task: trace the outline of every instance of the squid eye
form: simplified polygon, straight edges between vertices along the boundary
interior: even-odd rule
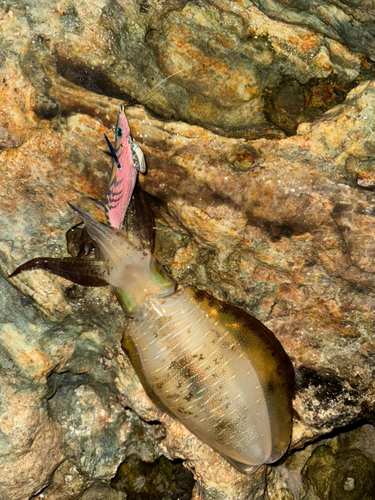
[[[122,137],[123,133],[123,132],[122,128],[118,127],[116,129],[116,135],[120,137]]]

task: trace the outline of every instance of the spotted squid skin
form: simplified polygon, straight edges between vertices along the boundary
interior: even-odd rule
[[[285,452],[290,443],[292,426],[292,409],[291,404],[294,376],[292,364],[278,340],[263,324],[243,311],[223,303],[204,293],[193,288],[182,288],[166,297],[148,296],[138,314],[130,323],[125,331],[123,345],[147,393],[156,405],[180,421],[192,432],[218,452],[240,471],[248,474],[255,471],[261,464],[277,461]]]

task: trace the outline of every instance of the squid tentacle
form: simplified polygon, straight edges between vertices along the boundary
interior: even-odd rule
[[[18,267],[8,276],[11,278],[24,271],[39,269],[45,270],[51,273],[69,280],[77,284],[85,286],[104,286],[108,284],[106,280],[108,273],[107,265],[102,261],[76,257],[58,258],[38,257],[27,262]]]

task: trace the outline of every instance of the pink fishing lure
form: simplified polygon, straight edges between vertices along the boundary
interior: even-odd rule
[[[139,147],[133,141],[130,134],[130,129],[124,111],[123,105],[121,105],[116,126],[115,137],[115,146],[114,150],[106,136],[107,143],[113,156],[112,169],[106,191],[104,201],[107,224],[118,229],[122,226],[133,191],[136,183],[138,171],[145,172],[145,164],[143,154]]]

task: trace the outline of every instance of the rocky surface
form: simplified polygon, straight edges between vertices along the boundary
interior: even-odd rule
[[[182,460],[197,482],[191,498],[217,499],[300,498],[306,500],[349,497],[367,499],[374,477],[373,428],[369,425],[327,440],[326,435],[374,418],[374,287],[375,85],[371,80],[375,37],[370,1],[322,3],[235,2],[139,1],[22,2],[9,0],[0,4],[0,223],[0,377],[2,386],[0,420],[0,496],[5,500],[101,498],[126,499],[113,479],[121,463],[153,462],[162,456]],[[151,199],[157,220],[157,255],[179,282],[196,286],[253,314],[275,332],[293,361],[297,378],[292,451],[279,467],[262,468],[249,478],[240,474],[181,425],[155,408],[146,396],[119,344],[126,319],[108,288],[86,289],[40,271],[25,273],[8,282],[7,276],[16,266],[36,256],[66,256],[65,232],[78,221],[66,204],[67,199],[93,211],[83,196],[102,198],[110,167],[102,134],[112,137],[119,102],[131,104],[126,110],[133,136],[145,153],[149,172],[142,182]],[[135,473],[137,489],[148,474],[142,467]]]
[[[373,405],[373,353],[372,334],[374,241],[373,192],[361,188],[360,179],[347,169],[354,156],[358,162],[371,160],[372,151],[375,86],[371,83],[362,85],[350,93],[347,101],[311,124],[302,124],[296,136],[276,142],[263,140],[250,142],[256,158],[246,172],[233,167],[233,158],[241,157],[248,143],[215,136],[205,130],[196,128],[184,134],[178,123],[171,126],[178,134],[178,155],[174,154],[173,136],[169,141],[171,129],[163,130],[164,162],[153,158],[153,144],[149,143],[149,174],[145,179],[146,189],[166,203],[170,212],[185,230],[185,243],[173,255],[170,261],[172,272],[181,281],[192,283],[244,308],[267,323],[280,337],[295,362],[299,386],[295,409],[315,435],[353,421],[360,415],[365,416]],[[305,439],[296,431],[293,439],[301,442]],[[143,139],[147,151],[147,139]]]
[[[58,113],[59,103],[53,96],[56,74],[89,90],[120,99],[135,99],[163,117],[177,119],[242,136],[280,136],[281,132],[294,133],[298,124],[319,115],[345,98],[346,93],[362,79],[371,77],[370,63],[374,55],[374,26],[371,11],[365,1],[349,7],[338,2],[329,6],[322,2],[299,2],[297,7],[258,2],[217,0],[211,2],[178,0],[136,0],[117,2],[113,0],[41,2],[35,3],[10,0],[3,4],[4,36],[3,49],[20,54],[19,62],[25,75],[37,88],[36,112],[45,119]],[[264,8],[271,16],[265,15]]]
[[[373,426],[367,424],[340,434],[334,438],[324,439],[317,443],[307,446],[304,450],[294,453],[284,464],[272,469],[269,478],[268,494],[271,500],[287,499],[318,500],[327,500],[331,499],[340,500],[372,500],[375,489],[375,472],[374,468],[375,450],[375,435]]]

